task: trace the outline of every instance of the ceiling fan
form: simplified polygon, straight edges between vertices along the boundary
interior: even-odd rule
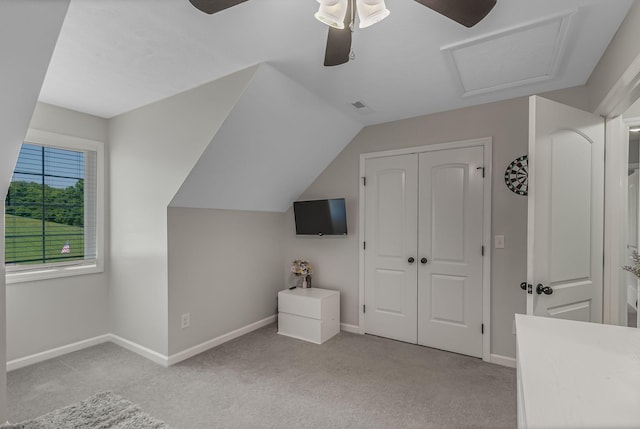
[[[315,15],[317,19],[329,26],[328,38],[324,66],[334,66],[346,63],[350,60],[351,50],[352,34],[354,27],[356,7],[358,11],[361,28],[374,24],[389,15],[383,0],[317,0],[320,4],[320,9]],[[497,0],[414,0],[417,2],[466,27],[472,27],[482,20],[494,7]],[[197,9],[209,14],[213,14],[249,0],[189,0]]]

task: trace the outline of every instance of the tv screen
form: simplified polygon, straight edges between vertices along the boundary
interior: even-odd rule
[[[346,213],[344,197],[339,199],[331,199],[307,201],[298,201],[293,204],[296,229],[296,235],[347,235]]]

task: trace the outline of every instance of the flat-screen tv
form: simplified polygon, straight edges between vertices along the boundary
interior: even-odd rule
[[[314,235],[318,236],[331,235],[347,235],[347,228],[345,202],[343,197],[338,199],[330,199],[307,201],[298,201],[293,203],[296,231],[296,235]]]

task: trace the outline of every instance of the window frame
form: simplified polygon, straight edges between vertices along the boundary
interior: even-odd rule
[[[29,267],[23,266],[4,266],[6,274],[6,283],[10,284],[44,280],[74,276],[100,273],[104,272],[104,257],[105,253],[104,238],[105,219],[104,198],[105,177],[104,162],[104,142],[35,129],[29,129],[23,143],[61,149],[83,151],[96,151],[96,258],[89,263],[83,260],[33,265]]]

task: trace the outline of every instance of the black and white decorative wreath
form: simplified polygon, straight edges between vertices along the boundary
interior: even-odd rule
[[[514,193],[525,196],[528,195],[528,156],[524,155],[515,159],[514,161],[510,163],[506,169],[504,178],[507,186]]]

